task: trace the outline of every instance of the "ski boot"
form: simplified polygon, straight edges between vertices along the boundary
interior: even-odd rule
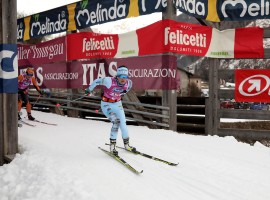
[[[136,152],[136,148],[129,145],[129,138],[125,138],[127,139],[123,139],[125,149],[129,151]]]
[[[28,119],[32,121],[36,120],[35,119],[31,114],[32,113],[28,113]]]
[[[114,139],[110,139],[110,151],[113,155],[118,156],[118,152],[115,148],[116,144],[116,140]]]

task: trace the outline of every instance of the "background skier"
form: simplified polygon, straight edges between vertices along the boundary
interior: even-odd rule
[[[24,102],[26,106],[27,116],[28,114],[28,119],[34,121],[35,119],[31,114],[31,105],[29,99],[28,90],[30,85],[33,84],[35,88],[41,95],[45,94],[49,95],[48,92],[48,91],[40,89],[34,76],[34,72],[33,68],[29,68],[31,67],[27,68],[25,73],[18,76],[18,120],[21,120],[20,113],[22,106],[23,102]]]

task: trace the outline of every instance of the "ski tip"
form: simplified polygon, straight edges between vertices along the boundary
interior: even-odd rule
[[[174,166],[178,166],[179,163],[169,163],[169,165]]]
[[[139,171],[135,171],[134,170],[135,174],[139,175],[143,173],[143,170]]]

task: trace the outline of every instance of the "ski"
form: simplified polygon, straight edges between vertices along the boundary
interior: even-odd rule
[[[18,120],[20,121],[17,123],[22,124],[23,124],[33,127],[37,126],[36,125],[26,122],[22,120]]]
[[[143,156],[150,159],[157,161],[173,166],[176,166],[180,163],[175,163],[164,160],[153,156],[149,155],[145,153],[143,153],[139,151],[135,150],[137,151],[133,151],[125,149],[124,147],[116,146],[118,148],[123,149],[134,154]],[[109,145],[107,142],[106,145]]]
[[[143,170],[139,171],[134,168],[123,159],[118,155],[119,156],[117,156],[106,150],[100,147],[98,147],[98,148],[108,155],[115,159],[115,160],[119,162],[130,170],[136,174],[140,174],[144,171]]]
[[[49,125],[57,126],[57,124],[51,123],[46,122],[37,120],[35,118],[34,122],[36,122]]]

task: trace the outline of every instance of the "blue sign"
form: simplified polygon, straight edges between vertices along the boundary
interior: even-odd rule
[[[17,45],[15,44],[0,44],[0,93],[17,93],[18,91],[18,68],[17,49]]]
[[[217,1],[217,12],[221,21],[225,20],[230,21],[239,21],[261,19],[269,19],[269,1],[265,0],[227,0],[225,1]]]

